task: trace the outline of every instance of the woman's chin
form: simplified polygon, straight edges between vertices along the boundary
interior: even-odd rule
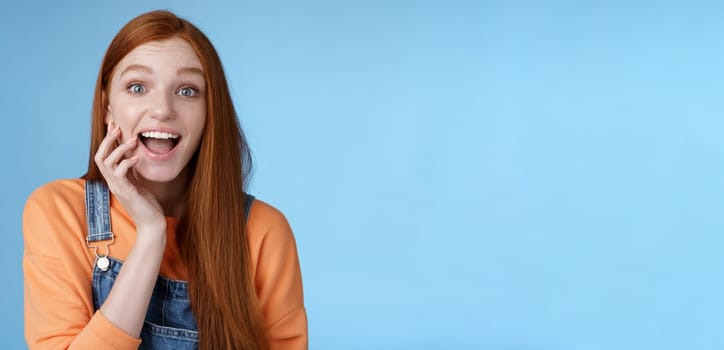
[[[170,182],[177,178],[180,172],[175,169],[169,169],[165,167],[138,167],[138,165],[135,169],[135,175],[140,179],[151,182],[157,182],[159,183]]]

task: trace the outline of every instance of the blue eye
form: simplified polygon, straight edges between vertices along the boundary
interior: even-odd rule
[[[144,92],[145,92],[145,88],[143,85],[139,84],[132,84],[128,86],[128,91],[134,94],[140,94]]]
[[[188,97],[192,97],[197,95],[198,93],[199,92],[195,89],[190,87],[187,87],[179,89],[178,94],[178,95]]]

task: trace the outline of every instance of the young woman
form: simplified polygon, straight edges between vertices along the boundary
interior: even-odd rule
[[[82,178],[51,182],[37,189],[27,201],[23,215],[26,339],[31,349],[307,349],[307,320],[303,301],[301,273],[293,234],[284,216],[273,207],[245,193],[245,181],[250,169],[249,151],[237,119],[219,57],[207,37],[189,22],[165,11],[155,11],[138,16],[121,29],[108,48],[99,73],[93,105],[89,169]]]

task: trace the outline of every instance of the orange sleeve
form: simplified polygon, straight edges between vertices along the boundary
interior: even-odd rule
[[[262,312],[266,320],[271,342],[271,348],[275,350],[308,349],[307,318],[303,298],[302,278],[295,240],[291,229],[286,219],[282,213],[264,202],[256,200],[252,208],[249,220],[250,236],[262,238],[257,242],[259,250],[252,248],[252,259],[257,260],[255,282]],[[258,257],[254,257],[254,250],[257,250]]]
[[[91,264],[83,240],[85,230],[84,197],[71,187],[56,183],[51,183],[40,188],[33,193],[26,203],[23,215],[24,252],[23,257],[24,284],[25,336],[30,349],[137,349],[141,340],[132,337],[106,319],[101,313],[93,311],[91,284]]]

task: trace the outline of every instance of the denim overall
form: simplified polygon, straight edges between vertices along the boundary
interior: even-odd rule
[[[142,343],[138,349],[174,349],[178,350],[197,349],[198,345],[198,334],[196,321],[192,312],[189,298],[188,285],[186,281],[173,280],[159,276],[156,282],[152,295],[141,334]],[[87,245],[95,250],[97,262],[102,259],[106,258],[110,261],[107,269],[101,269],[98,263],[94,264],[92,279],[92,285],[94,309],[98,310],[107,297],[122,267],[122,262],[109,256],[109,246],[114,242],[114,236],[111,231],[110,216],[110,192],[103,182],[96,181],[86,181],[85,191],[86,195],[86,211],[88,227]],[[246,194],[245,211],[247,218],[254,196]],[[105,253],[98,251],[105,246]]]

